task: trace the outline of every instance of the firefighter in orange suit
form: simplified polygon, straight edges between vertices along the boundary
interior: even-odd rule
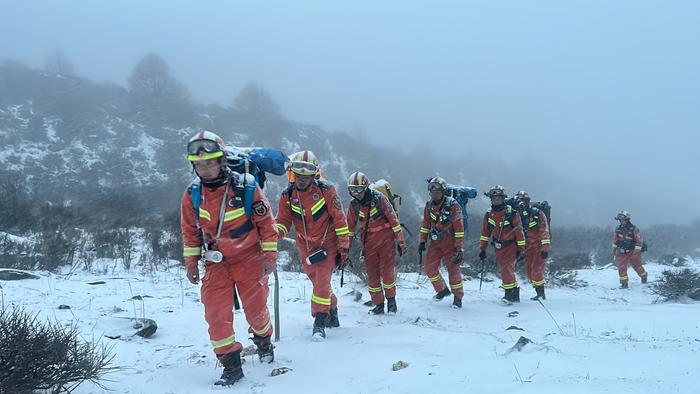
[[[204,131],[196,134],[188,144],[188,157],[198,178],[190,185],[181,202],[181,228],[184,245],[184,257],[188,280],[195,285],[201,280],[198,265],[200,258],[204,260],[205,273],[202,277],[201,298],[205,311],[205,319],[209,327],[209,335],[214,352],[225,369],[216,386],[230,386],[243,377],[240,355],[242,344],[235,339],[233,319],[234,285],[238,290],[248,324],[261,361],[272,362],[274,358],[273,347],[270,340],[273,330],[267,305],[269,291],[268,284],[268,274],[274,271],[276,263],[278,234],[268,201],[254,179],[231,171],[227,166],[224,141],[214,133]],[[246,188],[253,190],[251,202],[246,200]]]
[[[618,270],[621,288],[627,289],[629,280],[627,273],[628,264],[631,264],[633,268],[640,278],[642,283],[646,285],[648,275],[642,264],[641,253],[643,249],[644,242],[639,228],[631,223],[631,215],[626,211],[622,211],[614,218],[620,222],[615,231],[612,245]]]
[[[397,313],[396,294],[396,278],[395,261],[397,251],[401,256],[406,250],[406,246],[399,221],[394,209],[387,198],[381,193],[369,188],[369,180],[366,175],[361,172],[355,172],[348,178],[348,191],[353,198],[347,212],[348,224],[351,238],[355,235],[356,229],[360,231],[360,241],[362,245],[362,256],[367,270],[369,290],[373,307],[369,312],[373,314],[384,314],[384,297],[387,301],[387,313]]]
[[[507,303],[520,302],[519,289],[515,273],[515,264],[517,259],[524,251],[526,243],[520,217],[516,210],[509,205],[505,204],[506,195],[505,190],[502,186],[498,185],[490,189],[485,195],[491,199],[491,207],[484,215],[480,240],[480,249],[479,258],[483,261],[486,257],[486,250],[491,238],[491,243],[494,247],[497,262],[500,272],[502,283],[501,287],[506,291],[502,300]]]
[[[523,212],[521,212],[521,217],[524,233],[526,237],[525,262],[525,269],[527,276],[535,290],[536,294],[531,300],[545,300],[545,289],[544,272],[546,260],[549,255],[549,249],[551,243],[547,216],[543,211],[530,205],[530,195],[525,191],[519,191],[516,195],[517,200],[522,204]]]
[[[428,188],[431,200],[426,203],[424,210],[422,225],[420,231],[419,255],[425,251],[428,236],[430,240],[425,267],[425,272],[437,293],[432,299],[439,301],[452,292],[454,296],[453,301],[453,308],[461,308],[464,294],[460,265],[463,261],[463,250],[464,228],[461,207],[454,198],[445,195],[447,188],[447,183],[443,178],[435,177],[428,180]],[[439,271],[440,262],[444,260],[449,278],[449,289],[446,285]]]
[[[337,300],[331,288],[331,275],[336,267],[342,268],[348,263],[349,239],[349,231],[342,205],[335,188],[331,185],[317,178],[319,170],[318,162],[312,151],[300,151],[292,157],[290,168],[294,175],[294,181],[281,195],[277,217],[277,226],[282,237],[291,230],[292,224],[296,229],[296,244],[300,254],[302,267],[312,283],[311,311],[314,321],[312,336],[314,340],[323,340],[326,336],[325,327],[339,327]]]

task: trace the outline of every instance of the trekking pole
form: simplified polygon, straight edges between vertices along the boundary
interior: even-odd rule
[[[241,309],[241,308],[238,297],[237,290],[236,286],[234,284],[234,309],[237,311]]]
[[[344,267],[341,268],[341,274],[340,285],[341,289],[344,285]]]
[[[485,262],[483,259],[481,262],[480,278],[479,285],[479,292],[481,292],[483,281],[485,266]]]
[[[418,272],[419,276],[421,275],[422,271],[423,256],[422,252],[419,252],[419,263]]]
[[[563,331],[553,316],[548,309],[542,302],[539,298],[537,300],[540,304],[542,306],[553,321],[557,327],[561,335],[565,335]]]
[[[279,282],[277,270],[275,267],[274,274],[275,283],[274,294],[274,314],[275,312],[274,321],[275,329],[274,327],[275,338],[275,342],[278,342],[280,338],[280,326],[279,303]]]

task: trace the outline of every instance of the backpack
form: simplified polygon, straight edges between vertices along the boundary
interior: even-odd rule
[[[243,148],[228,146],[226,148],[226,156],[229,163],[228,167],[233,171],[242,174],[249,174],[253,176],[257,184],[263,189],[266,179],[266,171],[278,176],[285,175],[289,159],[283,152],[269,148]]]
[[[544,213],[546,215],[548,224],[551,227],[551,205],[545,200],[544,200],[540,202],[535,202],[531,204],[531,206],[538,209]],[[551,228],[550,229],[551,232]]]
[[[249,219],[253,214],[252,203],[253,205],[253,197],[256,185],[255,178],[248,174],[248,176],[241,174],[241,178],[233,182],[231,186],[233,190],[243,194],[243,205],[245,214]],[[191,197],[194,209],[195,222],[198,228],[200,227],[199,222],[199,212],[201,201],[201,184],[199,178],[195,178],[188,187],[187,190]]]
[[[399,219],[399,214],[400,208],[402,201],[402,197],[399,195],[394,193],[393,188],[389,182],[383,179],[381,179],[376,181],[369,185],[369,188],[376,191],[381,193],[387,198],[394,210]]]
[[[476,189],[471,187],[448,184],[448,189],[445,194],[455,199],[460,206],[462,211],[463,219],[463,226],[465,230],[465,234],[467,233],[468,225],[468,219],[466,207],[468,200],[476,198],[478,194]]]

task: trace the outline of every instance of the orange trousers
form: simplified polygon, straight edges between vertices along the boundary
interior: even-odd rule
[[[503,289],[509,289],[518,287],[515,270],[517,247],[513,241],[508,243],[504,243],[502,248],[498,249],[495,249],[495,254],[501,277]]]
[[[628,265],[631,264],[636,273],[642,278],[647,276],[646,272],[642,265],[641,253],[636,251],[630,251],[625,253],[617,252],[615,256],[615,259],[618,269],[620,284],[627,283],[629,279],[627,273]]]
[[[233,314],[234,302],[234,285],[237,289],[249,327],[249,332],[262,337],[272,336],[273,329],[267,304],[269,292],[268,275],[261,277],[263,270],[263,259],[262,252],[253,253],[249,253],[235,258],[226,258],[220,263],[207,263],[206,272],[202,279],[201,300],[204,305],[205,319],[208,324],[210,340],[215,354],[220,355],[240,350],[243,346],[235,339]]]
[[[525,269],[527,277],[535,288],[536,287],[544,285],[544,270],[546,261],[541,257],[540,253],[541,249],[537,247],[526,248],[525,255]]]
[[[337,299],[332,290],[331,283],[331,277],[336,267],[336,261],[337,247],[325,249],[327,253],[326,259],[313,265],[307,265],[306,260],[309,253],[304,250],[300,250],[301,262],[304,271],[312,283],[311,313],[314,318],[317,313],[329,313],[330,309],[337,308]]]
[[[372,303],[376,305],[383,303],[385,298],[394,298],[396,295],[396,275],[395,270],[396,248],[395,236],[391,229],[385,229],[375,233],[369,233],[363,246],[363,255],[368,277],[368,285]]]
[[[431,241],[428,248],[424,271],[431,282],[435,291],[440,292],[444,290],[446,286],[442,276],[439,271],[440,262],[443,260],[448,273],[450,288],[456,299],[462,299],[464,294],[461,271],[459,265],[452,262],[454,251],[454,237],[449,236],[437,241]]]

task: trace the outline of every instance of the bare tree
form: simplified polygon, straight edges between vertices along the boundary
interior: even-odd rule
[[[243,88],[235,99],[233,103],[236,108],[242,111],[257,115],[280,115],[280,108],[269,93],[262,87],[255,82],[251,82]]]
[[[171,77],[169,67],[161,57],[155,53],[149,53],[142,58],[132,71],[128,81],[129,86],[129,90],[133,92],[155,97],[175,94],[177,96],[184,94],[184,89],[175,79]]]

